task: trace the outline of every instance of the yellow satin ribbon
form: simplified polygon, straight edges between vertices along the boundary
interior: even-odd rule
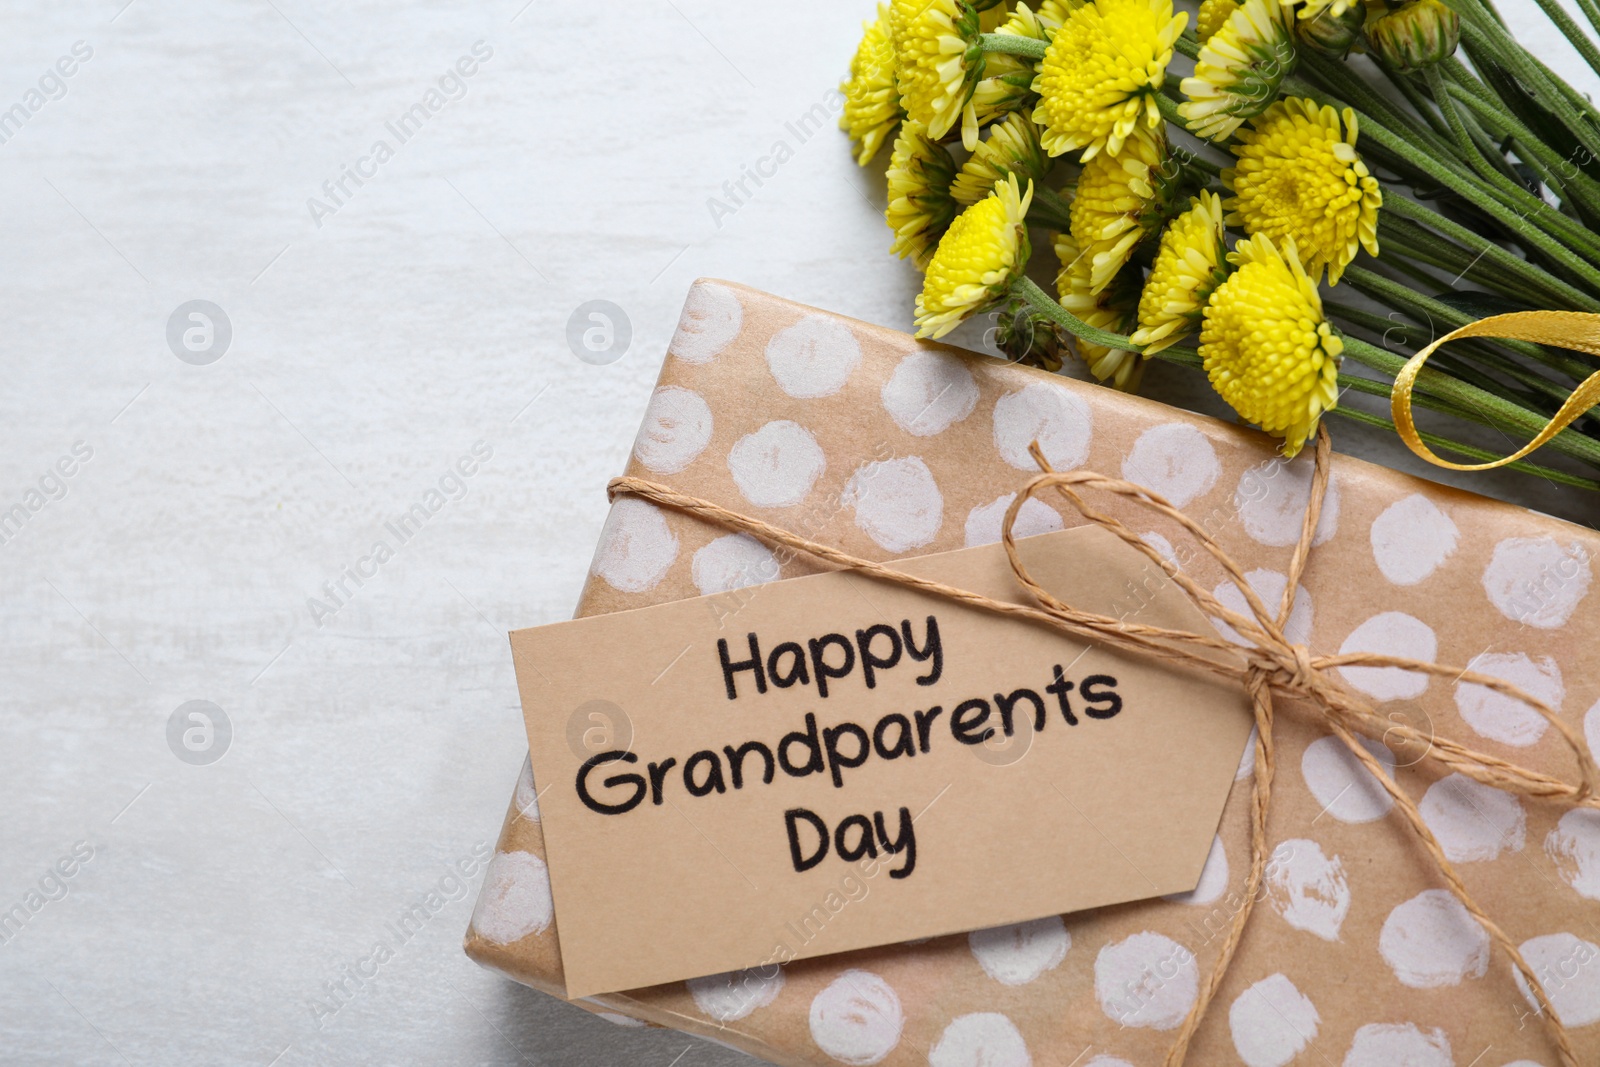
[[[1397,375],[1391,398],[1393,420],[1400,436],[1415,454],[1440,467],[1463,471],[1489,470],[1519,460],[1539,448],[1600,401],[1600,370],[1586,378],[1536,436],[1513,455],[1489,462],[1462,464],[1439,458],[1421,439],[1412,420],[1411,395],[1417,377],[1429,357],[1442,345],[1453,340],[1474,337],[1486,337],[1546,344],[1600,357],[1600,314],[1562,311],[1526,311],[1489,316],[1448,333],[1415,354]]]

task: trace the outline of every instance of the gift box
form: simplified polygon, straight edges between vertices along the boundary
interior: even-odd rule
[[[993,542],[1016,491],[1037,468],[1027,449],[1035,440],[1056,470],[1090,469],[1150,486],[1225,545],[1264,601],[1278,603],[1311,488],[1312,455],[1285,462],[1265,435],[1139,398],[906,336],[721,281],[692,287],[627,470],[870,560],[887,560]],[[582,1000],[590,1010],[703,1035],[776,1063],[1121,1067],[1161,1063],[1240,910],[1250,859],[1250,802],[1255,748],[1247,746],[1199,885],[1180,895]],[[1190,1064],[1409,1066],[1556,1064],[1555,1046],[1510,961],[1451,894],[1388,795],[1301,700],[1277,702],[1277,776],[1268,828],[1274,856],[1238,951],[1190,1049]],[[1600,596],[1590,590],[1600,537],[1582,527],[1337,455],[1321,519],[1286,632],[1315,652],[1374,651],[1457,665],[1502,678],[1540,697],[1600,749]],[[1538,973],[1583,1063],[1600,1063],[1600,810],[1505,793],[1450,771],[1411,744],[1392,750],[1374,738],[1366,745],[1411,796],[1471,893]],[[583,616],[716,595],[734,612],[749,587],[822,570],[817,562],[625,495],[612,506],[577,613]],[[533,781],[525,765],[465,940],[470,957],[532,987],[563,997],[563,970]],[[1392,668],[1350,667],[1334,673],[1393,721],[1574,782],[1572,752],[1532,708],[1481,686]],[[1225,604],[1243,611],[1244,597],[1172,521],[1124,499],[1093,501],[1129,525]],[[1044,497],[1026,503],[1016,522],[1019,537],[1084,522]],[[626,730],[600,713],[592,729]]]

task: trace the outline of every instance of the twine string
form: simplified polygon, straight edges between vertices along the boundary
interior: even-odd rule
[[[1485,913],[1468,891],[1415,804],[1358,739],[1362,736],[1419,745],[1425,758],[1479,782],[1517,794],[1600,808],[1600,772],[1584,740],[1541,699],[1502,679],[1450,665],[1367,651],[1318,656],[1284,635],[1297,588],[1309,559],[1331,474],[1331,446],[1325,426],[1318,431],[1310,495],[1280,601],[1271,612],[1246,579],[1240,567],[1208,531],[1156,493],[1140,485],[1090,471],[1054,472],[1036,445],[1030,450],[1041,469],[1013,499],[1003,519],[1002,542],[1015,578],[1036,603],[1027,604],[991,598],[864,559],[664,485],[635,477],[615,478],[607,488],[611,500],[625,493],[874,578],[995,614],[1037,623],[1073,638],[1196,669],[1240,684],[1249,697],[1256,728],[1256,762],[1251,801],[1251,862],[1243,904],[1236,913],[1218,957],[1166,1058],[1167,1067],[1180,1067],[1242,941],[1260,891],[1269,850],[1267,831],[1276,766],[1274,731],[1276,696],[1296,697],[1310,705],[1322,723],[1385,789],[1453,895],[1499,946],[1522,977],[1565,1067],[1579,1067],[1567,1032],[1539,979],[1508,934]],[[1245,648],[1216,636],[1150,625],[1076,609],[1056,598],[1031,576],[1017,549],[1013,528],[1024,502],[1052,489],[1088,521],[1107,530],[1156,565],[1205,614],[1226,624],[1250,643]],[[1461,743],[1381,718],[1371,704],[1337,682],[1330,671],[1350,666],[1398,668],[1483,686],[1533,708],[1555,731],[1573,755],[1578,771],[1577,785],[1478,751]],[[1245,613],[1228,608],[1122,521],[1095,508],[1081,494],[1089,488],[1107,492],[1157,512],[1184,529],[1231,579],[1245,601]]]

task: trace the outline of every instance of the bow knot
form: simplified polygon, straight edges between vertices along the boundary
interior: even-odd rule
[[[1292,692],[1300,696],[1314,697],[1320,683],[1319,672],[1313,661],[1310,651],[1305,645],[1284,643],[1278,649],[1266,651],[1253,659],[1252,668],[1266,674],[1266,681],[1278,689]]]

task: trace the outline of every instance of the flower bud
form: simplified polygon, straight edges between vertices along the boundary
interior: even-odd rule
[[[997,349],[1010,361],[1054,372],[1061,370],[1067,349],[1063,338],[1053,322],[1024,303],[1017,302],[996,313],[992,339]]]
[[[1296,20],[1296,30],[1301,43],[1312,50],[1334,58],[1344,58],[1360,40],[1367,15],[1364,3],[1352,2],[1344,5],[1330,4],[1310,18]]]
[[[1459,38],[1459,19],[1455,12],[1441,0],[1411,0],[1399,8],[1379,16],[1368,26],[1367,35],[1372,49],[1381,61],[1404,74],[1437,64],[1455,52]]]

